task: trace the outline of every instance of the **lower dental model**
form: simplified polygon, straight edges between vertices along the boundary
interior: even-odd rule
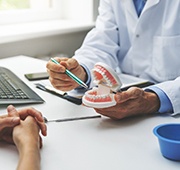
[[[93,69],[92,68],[92,73],[94,77],[94,83],[98,85],[98,87],[95,87],[91,90],[87,91],[84,95],[82,99],[83,104],[89,107],[98,108],[103,108],[110,107],[116,105],[116,101],[115,101],[113,92],[115,92],[119,91],[122,85],[122,84],[117,74],[112,68],[107,65],[103,63],[96,63]]]

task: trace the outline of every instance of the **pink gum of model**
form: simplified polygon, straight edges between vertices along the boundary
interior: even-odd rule
[[[89,107],[96,108],[105,108],[110,107],[116,105],[116,102],[114,98],[114,93],[112,92],[116,92],[119,91],[122,85],[122,84],[117,74],[112,68],[105,64],[99,62],[98,64],[97,62],[92,70],[92,74],[94,77],[94,83],[97,84],[97,87],[95,87],[91,90],[87,91],[84,95],[82,99],[83,104]]]

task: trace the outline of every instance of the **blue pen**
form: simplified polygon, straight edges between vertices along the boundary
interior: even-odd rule
[[[88,87],[85,83],[71,72],[67,69],[66,68],[65,72],[67,75],[75,81],[81,86],[87,89]],[[51,58],[51,61],[57,64],[61,64],[53,58]]]

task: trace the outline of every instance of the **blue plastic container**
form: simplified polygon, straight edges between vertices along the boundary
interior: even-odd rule
[[[159,125],[153,129],[153,133],[157,136],[159,143],[160,149],[163,156],[169,159],[173,160],[180,161],[180,124],[176,124],[175,123],[171,124],[165,124]]]

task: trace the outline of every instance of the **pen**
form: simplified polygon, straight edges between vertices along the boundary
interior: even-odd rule
[[[75,81],[81,86],[87,89],[88,87],[85,83],[71,72],[67,69],[66,68],[65,72],[67,75]],[[51,58],[51,61],[57,64],[61,64],[53,58]]]
[[[98,116],[89,116],[83,117],[69,118],[62,119],[48,120],[45,116],[44,119],[45,123],[50,122],[61,122],[72,121],[79,120],[88,119],[101,118],[101,115],[96,115]]]

